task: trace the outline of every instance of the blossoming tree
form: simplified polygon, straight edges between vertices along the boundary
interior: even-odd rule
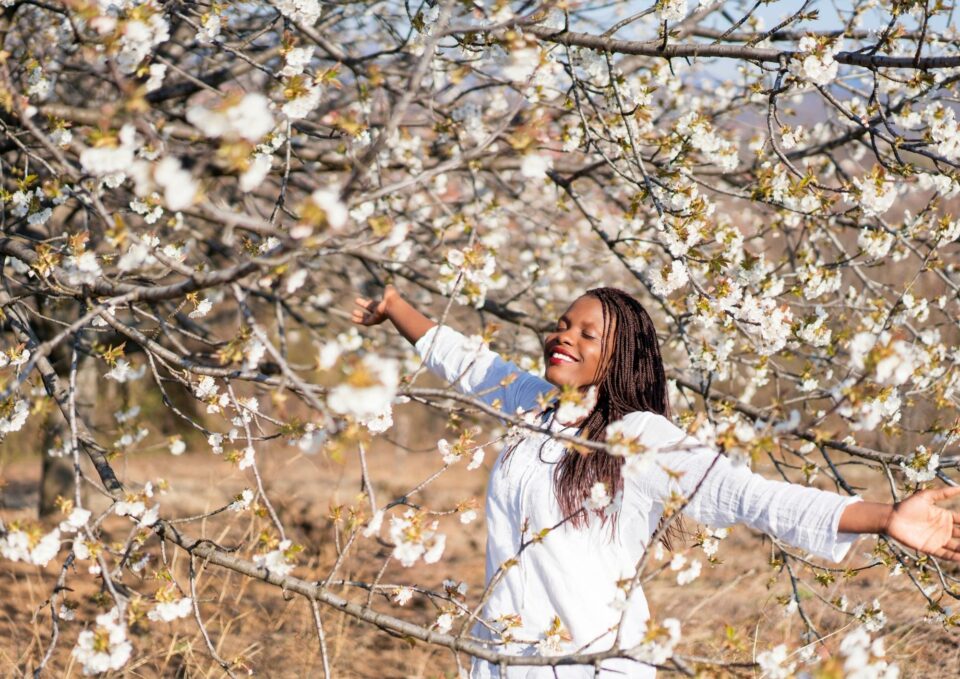
[[[520,417],[501,420],[484,404],[422,381],[417,365],[393,338],[349,330],[343,311],[357,290],[393,281],[443,315],[455,314],[532,372],[542,368],[537,335],[583,289],[606,283],[630,288],[654,315],[665,347],[678,422],[742,464],[769,462],[784,479],[855,493],[849,470],[894,501],[935,480],[955,484],[959,354],[957,350],[959,222],[951,211],[960,188],[960,138],[956,110],[960,41],[949,5],[908,0],[818,6],[813,2],[621,2],[429,2],[288,0],[212,3],[125,0],[3,1],[0,71],[2,324],[0,434],[11,435],[40,413],[52,412],[64,435],[41,454],[70,460],[76,483],[58,527],[7,519],[0,523],[0,555],[60,571],[49,605],[50,633],[30,667],[49,670],[65,647],[86,673],[123,669],[135,652],[127,629],[135,608],[153,625],[191,615],[215,661],[231,674],[238,665],[217,652],[195,593],[192,563],[196,558],[299,595],[312,607],[323,654],[323,619],[329,606],[393,633],[506,665],[535,660],[505,656],[469,636],[485,596],[451,580],[442,592],[357,582],[358,597],[333,589],[345,561],[381,542],[404,568],[442,560],[446,535],[477,515],[471,503],[436,509],[413,501],[423,485],[389,498],[365,462],[371,440],[391,430],[394,404],[413,400],[448,412],[458,432],[440,443],[432,484],[452,465],[481,466],[484,448],[535,424]],[[77,374],[84,363],[129,394],[152,393],[184,428],[165,442],[176,466],[192,455],[216,455],[250,474],[223,515],[251,515],[261,537],[228,548],[204,538],[175,506],[160,506],[154,479],[124,477],[116,460],[159,437],[134,401],[122,403],[109,428],[78,407]],[[365,494],[343,520],[339,559],[324,573],[297,572],[313,545],[297,543],[265,488],[257,457],[278,442],[359,461]],[[934,622],[955,625],[952,603],[960,594],[956,571],[881,539],[872,565],[908,571]],[[628,654],[660,666],[688,669],[676,620],[652,624],[643,647],[586,655],[564,645],[564,622],[559,620],[537,640],[542,665]],[[814,660],[819,631],[805,614],[797,584],[835,574],[776,543],[774,566],[792,585],[784,606],[803,620],[806,653],[796,658],[784,646],[760,652],[755,660],[773,677]],[[839,648],[847,667],[890,672],[872,635],[884,625],[878,605],[845,597],[827,603],[859,623]],[[703,530],[685,551],[653,556],[684,585],[715,559],[724,532]],[[66,589],[75,579],[96,579],[105,595],[101,614],[66,633]],[[125,574],[145,558],[169,567],[172,551],[183,550],[192,562],[188,576],[169,570],[163,584],[134,585]],[[415,595],[438,603],[438,617],[428,625],[409,620],[398,607]],[[655,454],[618,437],[614,427],[607,449],[633,462]],[[594,509],[612,502],[601,486],[586,501]],[[385,609],[366,593],[386,593]]]

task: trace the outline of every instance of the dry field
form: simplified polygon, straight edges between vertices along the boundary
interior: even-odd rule
[[[769,544],[741,526],[720,546],[721,565],[705,567],[702,576],[687,587],[678,587],[667,572],[647,585],[647,593],[656,617],[677,617],[683,624],[683,653],[748,661],[753,653],[779,643],[795,644],[801,629],[795,616],[785,619],[776,598],[790,591],[786,574],[772,581]],[[287,600],[277,588],[212,567],[202,570],[198,581],[202,615],[222,657],[242,660],[255,675],[267,677],[315,677],[321,674],[320,656],[309,606],[300,597]],[[280,446],[259,456],[268,489],[295,540],[307,548],[294,575],[319,578],[336,556],[329,501],[353,503],[360,484],[354,467]],[[852,602],[879,600],[888,617],[885,635],[889,655],[908,677],[960,676],[959,636],[922,621],[924,606],[905,575],[894,577],[876,568],[842,586]],[[334,676],[345,678],[456,677],[458,664],[449,651],[392,637],[331,610],[322,610]],[[42,607],[57,574],[56,561],[43,570],[3,561],[0,571],[0,676],[29,675],[50,639],[49,610]],[[127,457],[121,464],[121,478],[168,480],[172,490],[159,498],[165,515],[187,516],[223,505],[250,480],[228,463],[199,447],[176,459],[161,451]],[[225,674],[209,656],[192,618],[169,624],[136,625],[130,630],[135,655],[121,676],[218,677]],[[483,519],[464,527],[452,516],[442,524],[448,536],[446,553],[439,564],[405,569],[391,564],[382,581],[435,587],[447,576],[468,582],[473,598],[479,593],[483,575]],[[385,446],[370,452],[379,501],[408,489],[439,466],[436,452],[402,452]],[[34,515],[40,462],[34,457],[6,449],[1,460],[3,520]],[[81,668],[71,662],[70,650],[83,624],[95,616],[94,588],[78,575],[70,578],[70,599],[80,604],[76,621],[66,623],[47,676],[80,676]],[[425,499],[431,507],[450,507],[468,495],[482,500],[486,471],[467,472],[461,465],[427,488]],[[229,546],[258,533],[261,526],[247,514],[241,519],[190,524],[186,530]],[[346,578],[371,579],[388,551],[368,541],[343,571]],[[428,621],[436,616],[433,604],[418,596],[402,610],[378,596],[373,606],[410,619]],[[801,591],[813,621],[824,632],[834,631],[846,621],[816,602],[808,590]],[[126,572],[126,584],[147,576],[137,589],[151,593],[158,586],[149,579],[157,566],[156,558],[139,576]],[[874,541],[863,538],[846,564],[862,564]],[[168,554],[183,585],[187,560],[175,551]],[[831,599],[839,585],[816,586],[817,593]],[[365,593],[343,590],[349,596],[363,600]],[[828,641],[827,650],[836,651],[836,636]]]

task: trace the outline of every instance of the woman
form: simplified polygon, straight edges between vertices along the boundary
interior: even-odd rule
[[[556,407],[543,412],[540,424],[556,432],[602,441],[611,422],[621,440],[635,439],[648,453],[624,463],[624,457],[597,450],[586,454],[571,452],[557,439],[528,429],[519,442],[505,448],[493,467],[486,502],[488,582],[498,570],[504,570],[484,608],[484,622],[474,632],[510,655],[535,655],[608,650],[619,636],[619,647],[627,650],[642,642],[649,613],[642,591],[628,585],[667,505],[681,508],[684,514],[714,528],[742,522],[825,559],[841,560],[859,533],[885,533],[905,546],[960,562],[960,513],[938,508],[934,503],[957,494],[958,488],[923,491],[896,505],[874,503],[798,485],[768,480],[697,443],[669,421],[666,380],[653,323],[639,301],[612,287],[590,290],[571,304],[544,341],[545,381],[529,374],[485,348],[478,350],[461,335],[426,318],[389,286],[380,300],[357,298],[353,321],[367,326],[389,321],[414,345],[432,372],[510,415],[537,410],[541,397],[557,387],[595,392],[596,405],[577,422],[558,423]],[[510,665],[508,679],[585,679],[596,676],[594,666],[537,667]],[[655,668],[626,657],[604,660],[598,676],[652,677]],[[478,660],[470,673],[475,678],[501,677],[498,666]],[[520,546],[536,535],[540,538],[517,556]],[[606,494],[617,497],[616,503],[596,502]]]

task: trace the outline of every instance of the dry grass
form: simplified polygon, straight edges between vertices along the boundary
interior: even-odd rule
[[[686,587],[677,587],[667,572],[646,587],[655,617],[677,617],[683,622],[685,654],[745,660],[754,652],[782,642],[795,645],[801,631],[797,617],[783,618],[777,596],[788,593],[788,580],[768,566],[769,546],[745,528],[739,528],[720,546],[721,565],[705,568],[702,577]],[[211,566],[200,571],[198,590],[202,613],[219,654],[228,659],[240,659],[258,675],[274,677],[320,677],[320,655],[309,606],[300,598],[286,599],[278,589]],[[295,540],[307,547],[296,574],[305,578],[322,576],[335,557],[334,534],[328,501],[354,503],[359,486],[355,468],[279,447],[260,456],[270,492]],[[890,620],[886,628],[888,655],[899,663],[905,676],[960,676],[957,636],[922,621],[924,606],[906,576],[892,577],[876,569],[849,582],[816,589],[829,599],[842,589],[853,603],[879,599]],[[447,650],[397,639],[336,612],[322,610],[334,676],[348,678],[455,677],[457,662]],[[31,673],[50,640],[49,610],[42,607],[56,578],[56,564],[40,569],[4,561],[0,577],[0,675],[19,676]],[[141,480],[167,478],[172,490],[159,498],[166,515],[188,515],[221,505],[249,481],[229,464],[203,450],[175,460],[161,453],[127,457],[124,476]],[[224,673],[210,657],[192,619],[168,625],[135,625],[130,632],[136,652],[122,676],[217,677]],[[405,569],[390,565],[383,581],[436,587],[447,576],[467,581],[473,597],[479,593],[483,576],[482,520],[465,527],[447,518],[448,548],[440,564]],[[436,453],[401,453],[383,447],[370,453],[381,500],[408,488],[437,467]],[[80,668],[71,661],[70,650],[83,624],[96,614],[96,586],[87,575],[71,576],[69,598],[80,605],[76,622],[65,623],[49,676],[80,676]],[[2,470],[5,492],[4,520],[31,515],[40,466],[35,458],[8,459]],[[467,472],[461,467],[453,469],[425,492],[427,505],[448,508],[466,497],[483,498],[485,471]],[[230,546],[259,533],[263,520],[249,515],[194,524],[187,530]],[[344,577],[372,580],[388,551],[369,542],[346,566]],[[420,597],[401,610],[379,597],[374,606],[423,623],[437,616],[431,603]],[[807,597],[804,604],[821,631],[832,632],[847,622],[844,618]],[[153,560],[143,581],[127,571],[124,582],[148,594],[158,587],[149,577],[159,564]],[[186,587],[186,562],[182,553],[169,552],[173,571]],[[854,551],[868,551],[873,541],[863,540]],[[366,598],[355,590],[341,592],[357,600]],[[827,647],[835,651],[835,638]]]

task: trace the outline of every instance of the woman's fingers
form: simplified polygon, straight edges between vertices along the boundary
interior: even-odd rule
[[[929,497],[933,502],[937,502],[949,499],[960,495],[960,486],[955,486],[949,487],[928,490]]]
[[[352,312],[351,316],[351,320],[355,323],[366,325],[373,325],[382,321],[379,309],[382,300],[375,300],[363,297],[357,297],[354,301],[355,307]]]

